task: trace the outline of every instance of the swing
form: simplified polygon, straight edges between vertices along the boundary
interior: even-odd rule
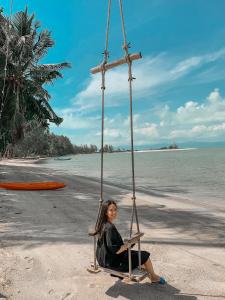
[[[98,66],[91,69],[91,73],[94,74],[101,72],[102,83],[101,87],[102,93],[102,117],[101,140],[101,188],[97,221],[95,227],[96,229],[100,218],[101,211],[103,203],[103,158],[104,150],[103,152],[104,138],[104,112],[105,90],[105,74],[107,70],[123,64],[127,64],[128,66],[129,97],[130,99],[130,121],[131,143],[131,150],[132,172],[132,186],[133,194],[131,199],[132,201],[132,210],[130,226],[130,234],[129,239],[126,240],[124,244],[128,252],[129,272],[120,272],[110,269],[99,266],[96,262],[96,248],[97,234],[95,230],[95,232],[91,232],[88,234],[94,238],[94,262],[87,270],[91,273],[97,273],[102,270],[114,276],[125,279],[129,282],[130,281],[139,282],[148,276],[148,271],[141,269],[141,256],[140,239],[145,234],[140,232],[138,218],[136,203],[135,188],[134,161],[133,130],[133,120],[132,97],[132,83],[133,79],[135,79],[132,75],[132,61],[142,58],[141,53],[129,54],[130,43],[127,43],[126,36],[122,4],[122,0],[119,0],[120,11],[122,27],[123,39],[124,40],[123,47],[125,54],[124,58],[108,63],[108,58],[109,54],[108,49],[108,40],[110,20],[111,0],[108,0],[108,12],[106,34],[106,39],[103,62]],[[138,243],[138,252],[139,264],[138,268],[132,270],[131,251],[131,245],[137,243]],[[137,233],[133,235],[132,234],[134,220],[134,216],[136,220]]]

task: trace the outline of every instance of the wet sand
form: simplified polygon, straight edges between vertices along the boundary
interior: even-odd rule
[[[185,201],[185,195],[181,198],[168,196],[163,197],[149,194],[137,193],[138,210],[141,229],[145,234],[142,240],[142,249],[149,251],[157,273],[164,276],[167,280],[168,284],[164,286],[152,285],[147,279],[139,284],[126,284],[102,272],[95,274],[88,273],[86,269],[93,260],[93,242],[87,233],[94,223],[97,212],[100,186],[98,181],[79,176],[60,175],[51,170],[28,164],[18,166],[0,163],[0,181],[62,181],[66,183],[66,188],[53,191],[12,191],[0,189],[0,299],[30,300],[51,299],[57,300],[88,299],[180,299],[184,300],[205,299],[225,299],[225,211],[214,210]],[[116,225],[124,237],[128,235],[131,210],[130,191],[115,186],[105,185],[105,200],[109,197],[116,200],[119,206],[119,217]]]

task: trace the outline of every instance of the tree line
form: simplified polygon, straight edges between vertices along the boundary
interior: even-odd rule
[[[44,128],[43,126],[39,126],[37,122],[33,121],[24,131],[24,137],[14,145],[11,145],[5,153],[5,157],[30,157],[43,156],[47,157],[58,156],[73,154],[87,154],[96,153],[102,151],[97,146],[92,144],[88,145],[73,145],[68,137],[61,135],[57,135],[50,132],[48,128]],[[114,150],[113,146],[107,144],[103,148],[104,152],[113,152]]]

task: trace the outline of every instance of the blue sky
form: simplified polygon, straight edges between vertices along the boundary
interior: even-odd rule
[[[127,33],[127,39],[131,44],[131,53],[141,51],[144,58],[133,63],[133,75],[137,78],[134,82],[134,125],[135,145],[152,145],[160,143],[169,144],[173,142],[202,141],[212,142],[225,140],[225,0],[196,0],[124,0],[124,11]],[[64,78],[47,87],[52,96],[51,104],[57,113],[64,118],[64,122],[58,127],[51,125],[53,133],[67,135],[74,144],[100,144],[101,107],[100,88],[100,77],[96,75],[90,75],[89,69],[101,63],[105,42],[105,32],[107,9],[107,0],[71,0],[67,1],[53,0],[14,0],[13,12],[20,10],[28,4],[29,12],[34,12],[37,20],[41,20],[42,28],[50,29],[56,44],[44,59],[44,63],[71,62],[73,68],[64,71]],[[127,74],[126,65],[112,70],[107,73],[106,94],[105,142],[116,146],[129,144],[129,110]],[[112,0],[111,22],[109,48],[111,60],[122,57],[122,37],[118,1]],[[5,13],[9,11],[9,0],[4,2]]]

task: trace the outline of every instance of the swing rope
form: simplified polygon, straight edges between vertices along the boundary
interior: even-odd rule
[[[130,125],[131,145],[131,155],[132,175],[132,182],[133,196],[132,198],[133,202],[133,206],[131,219],[130,232],[130,237],[132,234],[132,232],[134,213],[135,215],[137,227],[137,231],[138,233],[140,232],[138,218],[136,204],[136,197],[135,182],[135,178],[134,157],[134,151],[133,130],[133,99],[132,86],[132,82],[135,78],[132,75],[132,62],[130,59],[130,57],[128,49],[130,48],[130,44],[128,43],[127,45],[125,26],[123,11],[122,0],[119,0],[120,10],[122,29],[124,41],[123,48],[125,53],[125,57],[128,65],[128,76],[129,88],[130,108]]]
[[[128,66],[128,80],[129,84],[130,116],[130,126],[131,148],[131,155],[132,177],[132,184],[133,194],[132,201],[133,201],[131,218],[130,229],[130,238],[132,235],[133,223],[134,219],[134,215],[135,215],[137,230],[138,235],[140,232],[138,217],[136,203],[136,199],[135,178],[134,157],[134,149],[133,128],[133,102],[132,83],[134,79],[135,79],[132,74],[132,62],[130,58],[129,52],[128,50],[131,44],[127,44],[125,26],[123,11],[123,9],[122,0],[119,0],[122,29],[124,41],[123,47],[125,54],[126,59]],[[138,251],[139,265],[139,269],[141,269],[141,257],[140,238],[138,241]]]
[[[99,222],[102,208],[103,200],[103,188],[104,178],[103,174],[104,168],[103,170],[104,164],[104,116],[105,96],[105,75],[106,71],[105,66],[107,64],[109,55],[108,48],[109,33],[110,23],[111,3],[111,0],[108,0],[108,12],[107,17],[106,36],[105,49],[103,53],[103,61],[101,65],[101,80],[102,100],[102,114],[101,135],[101,187],[100,194],[99,207],[97,219],[95,227],[96,230],[98,227]]]
[[[139,269],[141,269],[141,261],[140,238],[144,233],[140,233],[136,202],[135,178],[134,157],[134,150],[133,127],[133,102],[132,83],[135,78],[133,77],[132,72],[132,60],[141,58],[141,54],[129,54],[130,43],[127,43],[125,25],[124,19],[123,10],[122,0],[119,0],[120,13],[121,19],[122,30],[123,38],[123,49],[125,54],[124,58],[117,61],[108,64],[108,56],[109,58],[108,46],[109,32],[110,22],[111,0],[108,0],[108,10],[106,32],[105,51],[104,49],[103,55],[104,55],[102,63],[97,67],[90,70],[94,74],[101,71],[102,109],[102,116],[101,139],[101,187],[99,205],[97,220],[95,226],[95,231],[88,234],[94,236],[94,272],[97,272],[98,270],[96,263],[96,236],[98,232],[99,225],[102,209],[104,199],[103,194],[103,188],[104,178],[103,174],[104,156],[104,117],[105,95],[105,75],[107,70],[115,66],[125,63],[128,65],[129,98],[130,102],[130,130],[131,152],[132,179],[132,209],[130,227],[130,240],[134,241],[138,243],[138,251]],[[129,263],[129,277],[131,278],[132,274],[131,257],[131,249],[128,245]],[[137,234],[132,238],[132,234],[134,219],[135,217],[137,228]]]
[[[107,19],[106,38],[105,49],[103,53],[104,57],[103,59],[101,72],[102,82],[101,86],[102,94],[102,119],[101,138],[101,186],[100,203],[104,202],[103,201],[103,173],[104,149],[103,151],[104,143],[104,113],[105,93],[105,72],[106,74],[105,65],[107,64],[109,55],[108,48],[109,29],[110,23],[111,2],[111,1],[112,0],[109,0],[108,3],[108,14]]]

